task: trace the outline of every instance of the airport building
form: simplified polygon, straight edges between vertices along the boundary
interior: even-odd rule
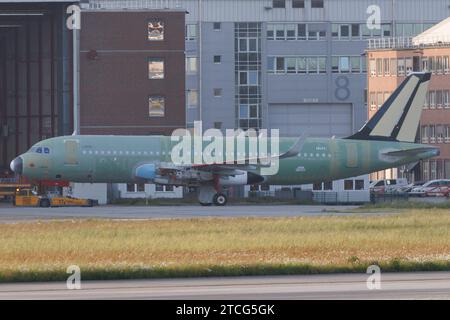
[[[437,179],[450,179],[450,102],[449,98],[450,86],[450,68],[449,64],[450,50],[450,17],[415,37],[402,37],[387,39],[370,40],[367,52],[369,61],[368,84],[368,94],[369,108],[368,113],[369,119],[403,80],[408,73],[425,71],[432,72],[431,81],[424,106],[416,142],[435,145],[440,148],[440,156],[420,163],[408,171],[403,168],[394,169],[373,173],[373,179],[388,179],[400,177],[406,177],[411,180],[422,181]]]
[[[71,134],[73,129],[72,52],[72,33],[66,26],[66,7],[75,1],[50,0],[36,1],[21,1],[13,0],[0,2],[0,171],[4,172],[9,169],[9,162],[17,155],[24,152],[37,141],[59,135]]]

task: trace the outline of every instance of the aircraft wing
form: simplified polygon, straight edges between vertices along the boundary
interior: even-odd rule
[[[281,154],[277,155],[271,155],[266,157],[254,158],[244,158],[236,160],[232,162],[226,162],[207,164],[194,164],[189,166],[198,170],[210,171],[215,168],[219,168],[223,169],[228,168],[234,168],[242,170],[248,170],[255,169],[259,167],[269,166],[272,159],[285,159],[297,156],[297,155],[301,150],[306,140],[307,135],[301,135],[298,139],[287,151]]]
[[[144,179],[153,179],[155,175],[166,176],[173,176],[183,172],[198,171],[215,175],[226,176],[235,176],[245,174],[245,172],[255,170],[261,167],[269,167],[272,159],[284,159],[297,156],[306,141],[307,135],[302,135],[286,152],[276,155],[272,155],[262,158],[244,158],[229,162],[226,161],[218,163],[204,164],[197,164],[179,165],[171,163],[165,163],[161,164],[156,168],[154,164],[143,164],[136,169],[135,176]]]

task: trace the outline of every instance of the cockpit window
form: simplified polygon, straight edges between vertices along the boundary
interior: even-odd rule
[[[46,154],[50,154],[50,148],[46,147],[33,147],[27,152],[33,153]]]

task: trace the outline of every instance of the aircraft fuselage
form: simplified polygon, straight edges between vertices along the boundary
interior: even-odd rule
[[[143,164],[154,163],[157,167],[161,164],[171,163],[171,150],[176,143],[171,141],[170,137],[156,136],[66,136],[53,138],[39,142],[28,152],[20,156],[22,163],[22,174],[30,179],[45,180],[61,180],[75,182],[108,183],[129,183],[143,181],[135,175],[136,168]],[[307,138],[297,156],[280,160],[277,174],[265,176],[265,182],[274,185],[286,185],[305,184],[324,181],[328,181],[357,176],[418,161],[438,155],[439,149],[431,149],[422,153],[406,156],[386,156],[386,152],[412,149],[431,146],[419,144],[387,141],[379,141],[315,138]],[[288,150],[295,142],[295,138],[280,138],[280,152]],[[259,174],[261,169],[256,169],[252,172]],[[43,148],[40,153],[36,152],[36,148]]]

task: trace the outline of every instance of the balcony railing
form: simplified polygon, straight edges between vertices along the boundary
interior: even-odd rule
[[[368,50],[385,49],[414,49],[418,48],[441,47],[446,47],[450,46],[450,35],[443,35],[441,36],[434,36],[412,37],[402,37],[380,38],[368,39]]]

